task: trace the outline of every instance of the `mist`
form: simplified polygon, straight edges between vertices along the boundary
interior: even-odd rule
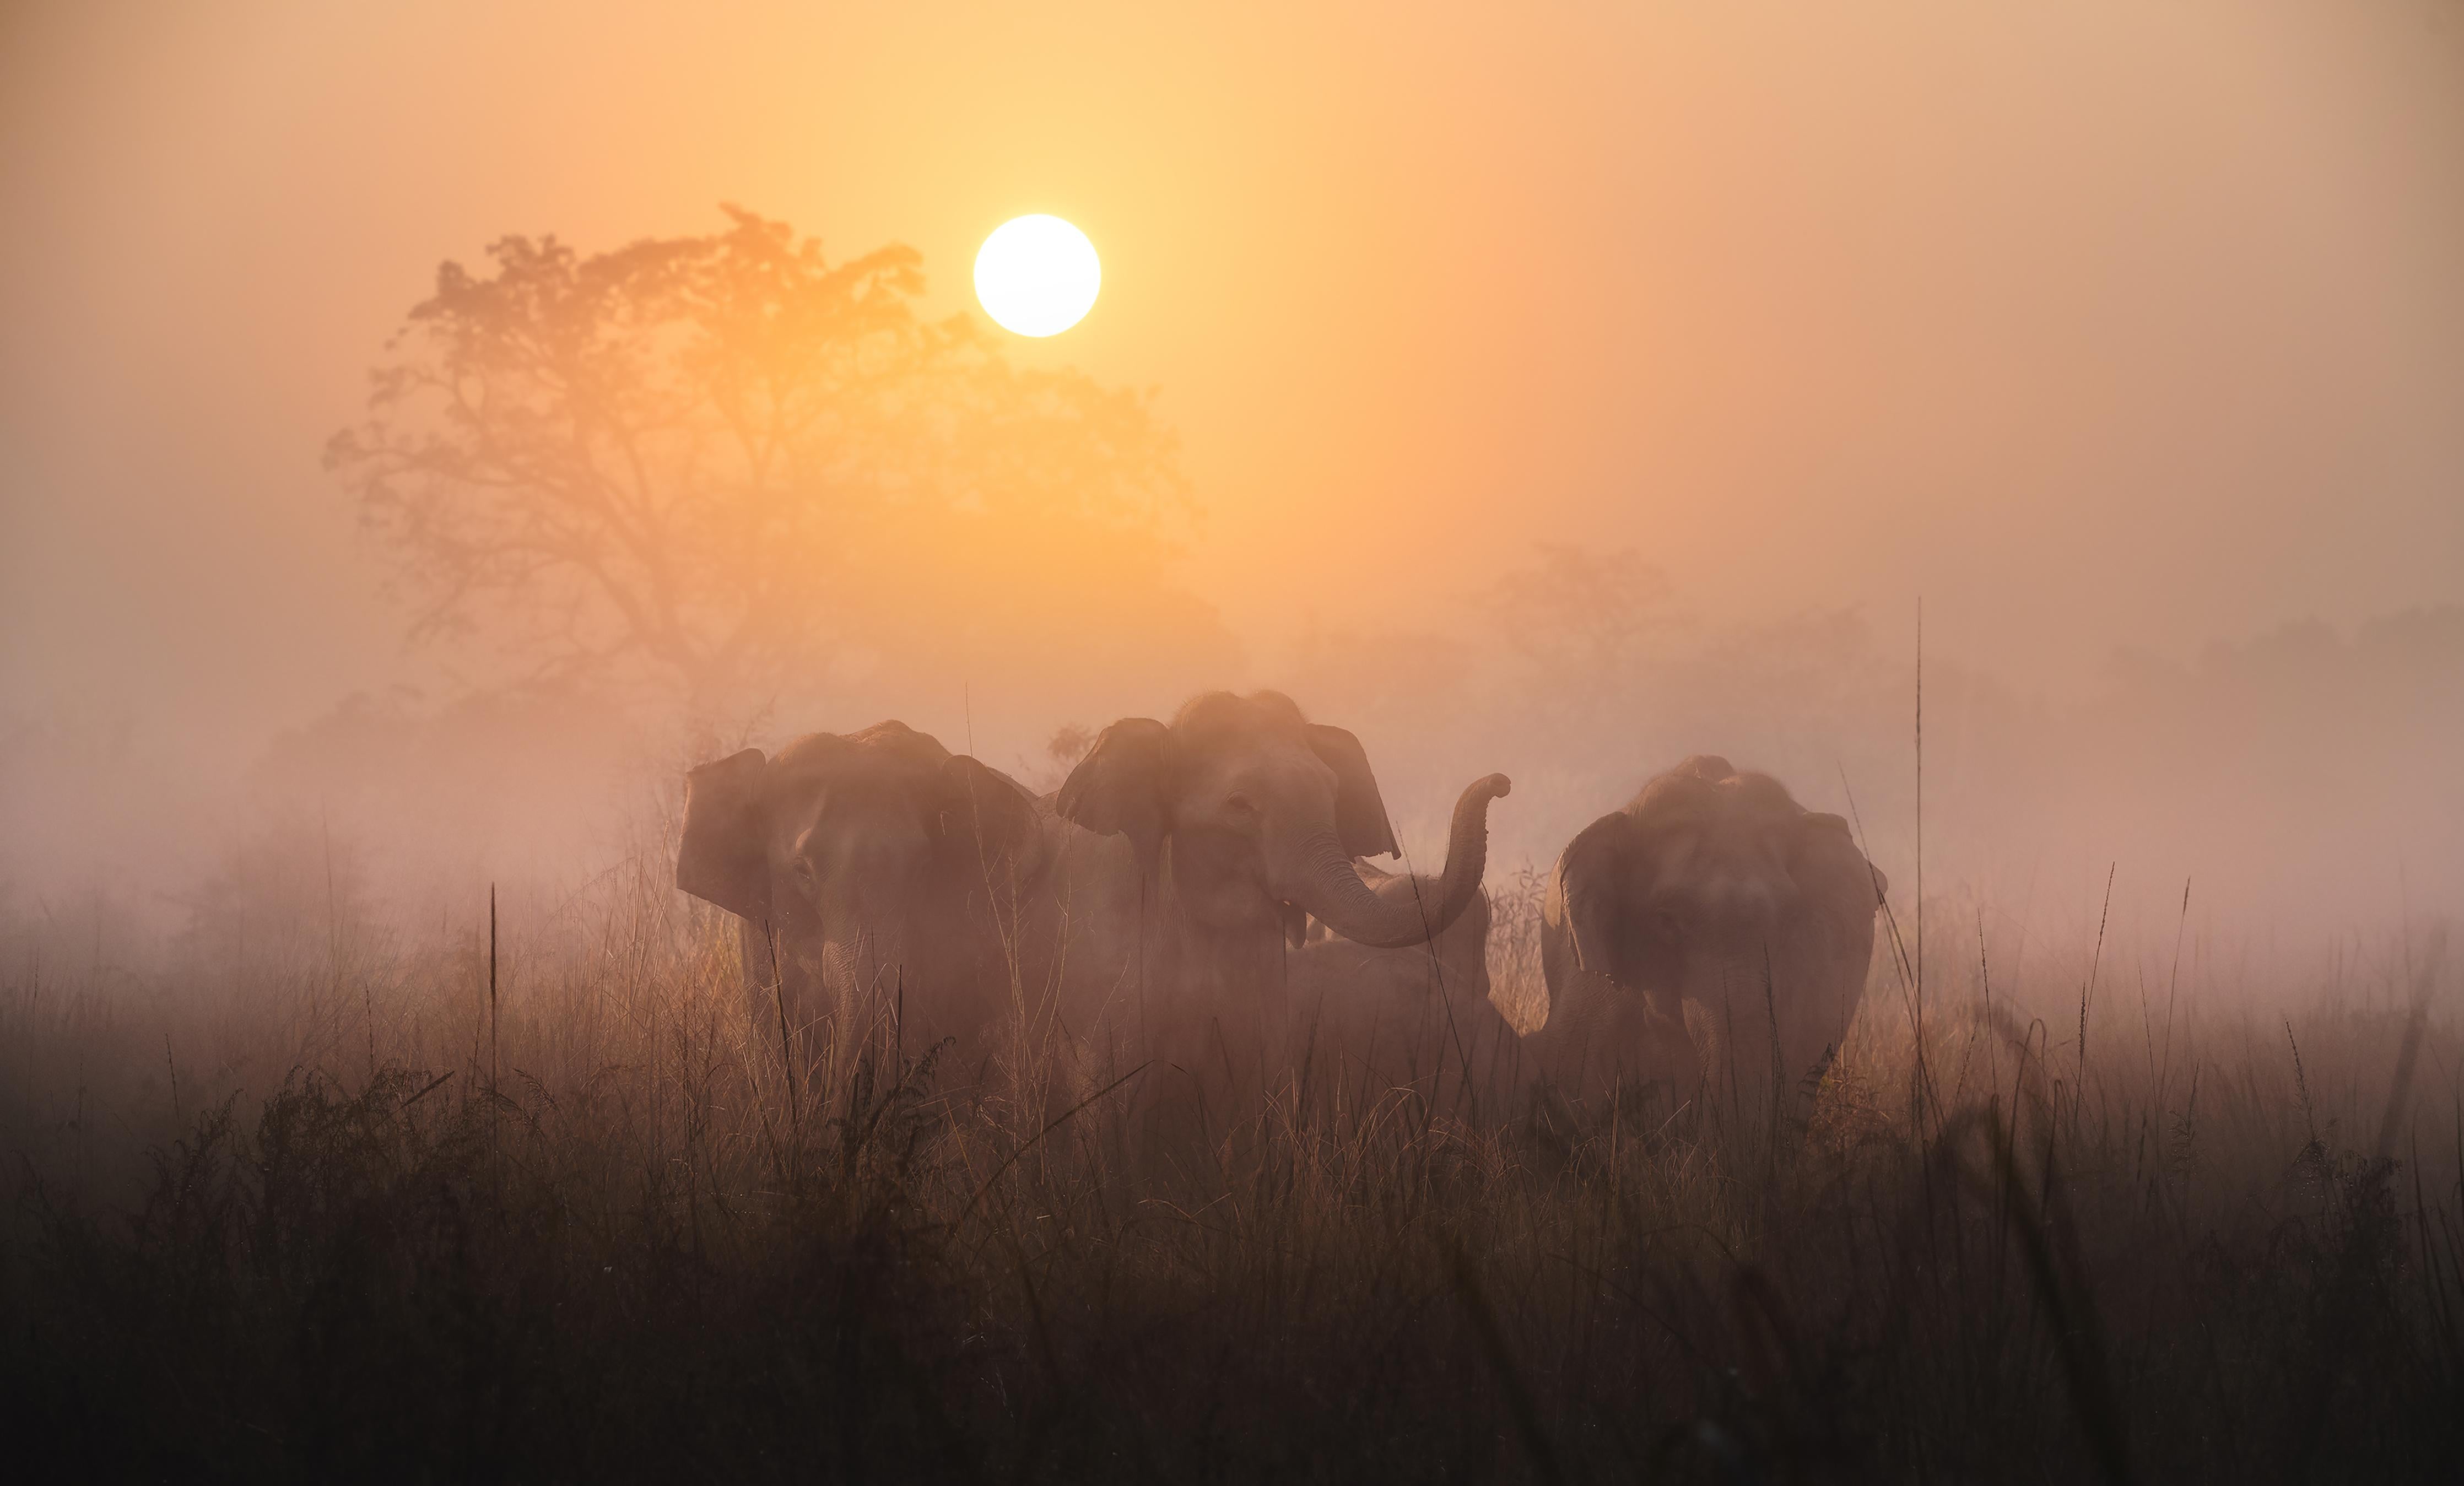
[[[1441,26],[1408,9],[1265,10],[1232,20],[1087,6],[1060,24],[934,6],[871,16],[747,11],[716,25],[625,8],[433,8],[385,18],[306,6],[16,8],[1,25],[0,186],[12,224],[0,273],[0,639],[8,910],[22,925],[77,904],[171,934],[231,854],[276,828],[344,843],[389,913],[470,912],[492,877],[587,880],[666,817],[697,750],[899,717],[1044,789],[1059,782],[1056,730],[1169,711],[1199,689],[1275,687],[1367,740],[1407,846],[1431,849],[1463,779],[1499,768],[1519,781],[1495,819],[1501,861],[1547,863],[1573,830],[1687,753],[1772,770],[1811,806],[1857,812],[1878,863],[1914,889],[1922,779],[1925,883],[2025,914],[2090,914],[2106,885],[2157,919],[2183,898],[2244,930],[2311,942],[2456,910],[2464,776],[2453,764],[2464,671],[2464,38],[2451,7],[2341,6],[1890,7],[1815,20],[1766,9],[1598,8]],[[365,415],[368,377],[446,259],[477,266],[503,234],[553,234],[585,253],[720,228],[722,201],[794,226],[840,262],[895,242],[919,251],[929,315],[962,312],[973,243],[1016,211],[1064,210],[1106,253],[1105,299],[1077,332],[1001,348],[1010,364],[1145,394],[1184,484],[1156,566],[1072,569],[1084,612],[1004,648],[967,628],[984,594],[1034,585],[984,567],[915,576],[896,654],[863,645],[704,715],[652,690],[529,685],[490,632],[415,640],[400,558],[319,455]],[[890,615],[890,599],[815,592],[815,606]]]
[[[2464,1445],[2464,11],[2452,0],[2148,0],[1013,7],[94,1],[0,6],[0,1432],[33,1479],[1969,1480],[2444,1480]],[[1033,212],[1082,229],[1102,273],[1084,320],[1031,340],[976,302],[978,245]]]

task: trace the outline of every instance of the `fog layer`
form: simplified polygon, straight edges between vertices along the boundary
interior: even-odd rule
[[[841,261],[896,241],[919,250],[932,314],[961,311],[974,244],[1009,215],[1050,209],[1083,226],[1106,256],[1106,295],[1078,331],[1002,354],[1154,395],[1193,499],[1172,579],[1212,616],[1116,666],[1067,641],[998,666],[926,644],[896,665],[797,677],[734,724],[759,741],[897,714],[1022,775],[1051,774],[1053,730],[1169,709],[1202,687],[1276,685],[1369,740],[1406,834],[1422,843],[1463,779],[1500,767],[1522,781],[1498,821],[1503,852],[1539,858],[1677,755],[1713,749],[1778,771],[1813,804],[1858,807],[1894,876],[1916,865],[1918,603],[1925,609],[1928,869],[2015,907],[2051,882],[2073,912],[2109,863],[2157,900],[2203,878],[2223,901],[2323,926],[2456,901],[2464,638],[2464,33],[2451,6],[2391,1],[2352,6],[1900,4],[1812,17],[1786,7],[1595,7],[1512,17],[1292,7],[1207,15],[1108,5],[1052,17],[929,5],[875,13],[434,6],[385,17],[316,6],[12,8],[0,41],[0,675],[11,911],[46,913],[104,883],[178,895],[275,818],[383,862],[417,857],[458,895],[488,871],[597,861],[698,736],[639,699],[516,696],[487,646],[407,644],[397,568],[319,451],[364,414],[368,373],[448,257],[475,264],[503,233],[555,234],[587,251],[717,228],[723,200],[796,225]],[[924,631],[965,620],[970,595],[947,582]]]

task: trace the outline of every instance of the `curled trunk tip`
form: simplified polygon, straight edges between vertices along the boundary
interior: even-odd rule
[[[1503,774],[1491,774],[1474,781],[1461,794],[1453,813],[1446,863],[1428,897],[1417,892],[1408,900],[1385,899],[1363,885],[1349,860],[1334,848],[1331,838],[1324,843],[1300,904],[1343,937],[1372,948],[1402,948],[1430,941],[1451,927],[1480,890],[1485,868],[1487,805],[1510,792],[1510,782]]]

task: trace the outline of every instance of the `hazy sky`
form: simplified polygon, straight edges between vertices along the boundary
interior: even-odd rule
[[[924,251],[937,306],[961,307],[975,244],[1009,215],[1048,209],[1083,226],[1105,254],[1105,297],[1078,330],[1018,353],[1158,388],[1208,514],[1191,577],[1264,654],[1303,620],[1392,626],[1456,601],[1537,539],[1640,548],[1715,616],[1845,602],[1898,625],[1922,591],[1935,645],[2059,690],[2122,642],[2175,652],[2304,614],[2339,621],[2464,596],[2464,7],[2450,0],[1479,7],[823,6],[16,4],[0,20],[0,672],[11,706],[116,709],[235,740],[404,670],[377,563],[317,456],[359,406],[364,371],[444,257],[473,259],[500,232],[555,232],[585,248],[715,228],[722,200],[793,221],[845,255],[900,238]]]

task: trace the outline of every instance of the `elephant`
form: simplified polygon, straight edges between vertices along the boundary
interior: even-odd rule
[[[1585,827],[1558,857],[1542,906],[1542,951],[1551,1006],[1546,1023],[1526,1039],[1540,1070],[1567,1092],[1595,1089],[1626,1074],[1679,1080],[1709,1076],[1759,1107],[1767,1078],[1776,1082],[1773,1100],[1786,1096],[1837,1053],[1863,993],[1886,879],[1860,852],[1841,817],[1802,809],[1777,778],[1736,769],[1724,757],[1696,754],[1647,782],[1630,803]],[[1705,1012],[1727,1066],[1705,1070],[1684,1026],[1683,1002]]]
[[[1145,1104],[1195,1102],[1200,1121],[1256,1110],[1296,1064],[1290,959],[1306,955],[1311,916],[1355,946],[1392,951],[1440,940],[1478,899],[1485,863],[1487,804],[1511,789],[1500,774],[1474,782],[1455,813],[1442,872],[1371,884],[1355,860],[1398,850],[1366,751],[1351,732],[1309,721],[1290,698],[1270,690],[1240,696],[1218,690],[1189,700],[1169,722],[1127,717],[1105,728],[1055,796],[1058,816],[1117,845],[1099,864],[1107,880],[1080,897],[1135,904],[1134,995],[1109,994],[1101,1006],[1076,1008],[1071,1019],[1105,1044],[1138,1047],[1152,1068]]]
[[[691,770],[676,867],[677,886],[741,918],[748,986],[759,988],[755,1012],[801,1042],[800,1062],[845,1055],[883,1029],[913,1052],[954,1038],[954,1062],[972,1071],[1048,1028],[1058,917],[1048,886],[1062,826],[1015,780],[894,720],[850,733],[803,735],[770,757],[752,748]]]
[[[1411,1087],[1443,1107],[1496,1112],[1520,1068],[1519,1040],[1491,999],[1486,950],[1493,913],[1485,891],[1475,894],[1457,920],[1424,945],[1384,950],[1349,941],[1313,917],[1307,945],[1292,953],[1288,962],[1300,1059],[1304,1068],[1355,1109],[1398,1088]],[[1379,897],[1419,903],[1426,882],[1357,860],[1353,869]],[[1458,810],[1482,808],[1487,798],[1477,782],[1458,803]]]

